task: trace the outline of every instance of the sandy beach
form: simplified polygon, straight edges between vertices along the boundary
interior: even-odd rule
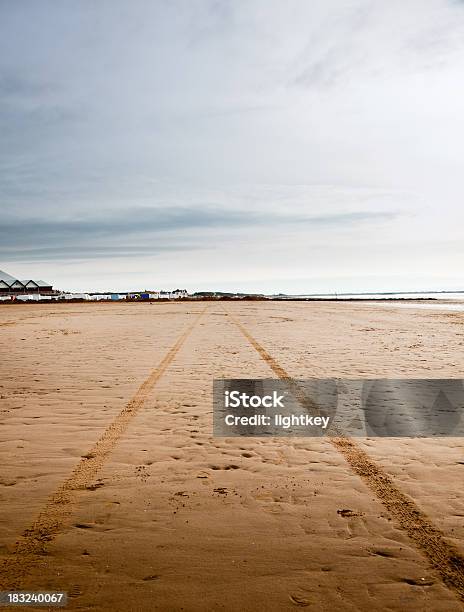
[[[69,610],[281,611],[303,608],[318,610],[461,610],[464,606],[464,443],[459,438],[413,439],[359,439],[349,450],[324,438],[216,438],[212,436],[212,387],[214,378],[276,378],[281,371],[295,378],[324,377],[357,378],[462,378],[464,370],[464,312],[384,307],[371,303],[271,302],[189,302],[181,303],[90,303],[0,306],[0,520],[0,589],[61,590],[69,593]],[[363,474],[357,456],[371,461]],[[417,510],[417,525],[410,519]]]

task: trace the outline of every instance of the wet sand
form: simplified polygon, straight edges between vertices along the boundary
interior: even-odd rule
[[[456,570],[448,581],[444,567],[446,554],[427,550],[435,536],[426,533],[422,539],[411,537],[395,509],[328,439],[290,438],[212,438],[212,378],[276,377],[275,363],[293,377],[437,377],[462,378],[464,369],[464,313],[385,308],[373,303],[183,303],[71,304],[4,306],[0,308],[0,516],[1,588],[68,591],[70,610],[291,610],[301,607],[318,610],[463,610],[464,583],[461,556],[452,561]],[[413,504],[459,556],[464,553],[464,445],[462,439],[370,439],[357,439],[356,444]],[[250,342],[235,321],[240,323],[255,343]]]

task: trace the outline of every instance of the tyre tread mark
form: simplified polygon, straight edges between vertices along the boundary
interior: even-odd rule
[[[81,458],[70,475],[51,496],[32,524],[15,544],[12,554],[3,561],[0,573],[0,590],[17,588],[46,552],[47,545],[52,541],[68,522],[73,512],[73,504],[76,500],[76,492],[90,485],[113,449],[122,437],[131,421],[141,409],[152,390],[167,369],[206,310],[205,307],[181,335],[156,368],[152,370],[147,378],[140,386],[132,398],[118,414],[106,429],[88,453]]]
[[[445,535],[417,505],[414,501],[400,490],[389,475],[362,449],[351,439],[337,432],[330,435],[329,441],[343,456],[353,471],[364,481],[399,524],[422,554],[426,556],[432,567],[437,571],[445,585],[464,601],[464,556],[449,542],[445,539]],[[294,378],[270,355],[248,331],[241,322],[230,313],[226,311],[229,317],[272,370],[280,379],[286,382],[306,409],[313,410],[318,408],[310,398],[304,394]]]

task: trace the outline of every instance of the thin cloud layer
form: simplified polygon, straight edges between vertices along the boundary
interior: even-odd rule
[[[464,154],[464,91],[460,85],[464,63],[464,4],[449,0],[374,3],[369,0],[315,2],[270,0],[142,2],[132,4],[117,0],[90,3],[30,2],[0,4],[0,267],[26,278],[32,268],[64,288],[91,289],[117,278],[120,288],[130,288],[136,266],[147,282],[160,275],[176,284],[187,280],[193,288],[239,282],[253,271],[249,281],[269,291],[323,292],[336,277],[339,290],[361,290],[376,275],[379,291],[413,285],[420,276],[423,288],[458,288],[463,262],[459,231],[464,219],[460,167]],[[286,245],[277,266],[271,251]],[[80,273],[69,277],[69,266],[76,264]],[[127,273],[120,260],[126,256],[131,263]],[[235,260],[232,272],[227,268],[232,252]]]
[[[182,251],[203,248],[218,248],[217,232],[246,231],[262,230],[275,232],[276,227],[289,233],[294,233],[296,228],[305,230],[327,228],[351,228],[363,223],[382,223],[395,219],[398,215],[393,212],[379,212],[360,211],[312,216],[231,210],[211,209],[188,209],[168,207],[164,208],[132,208],[121,210],[109,217],[96,213],[79,219],[33,218],[6,218],[0,227],[0,257],[22,260],[33,259],[45,261],[56,259],[90,259],[111,256],[130,256],[157,255],[166,251]]]

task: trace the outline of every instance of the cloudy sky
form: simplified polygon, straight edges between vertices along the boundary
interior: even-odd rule
[[[176,288],[300,293],[387,290],[464,289],[464,176],[464,2],[456,0],[392,0],[385,2],[362,0],[158,0],[142,1],[0,0],[0,268],[19,278],[39,277],[67,290]]]

